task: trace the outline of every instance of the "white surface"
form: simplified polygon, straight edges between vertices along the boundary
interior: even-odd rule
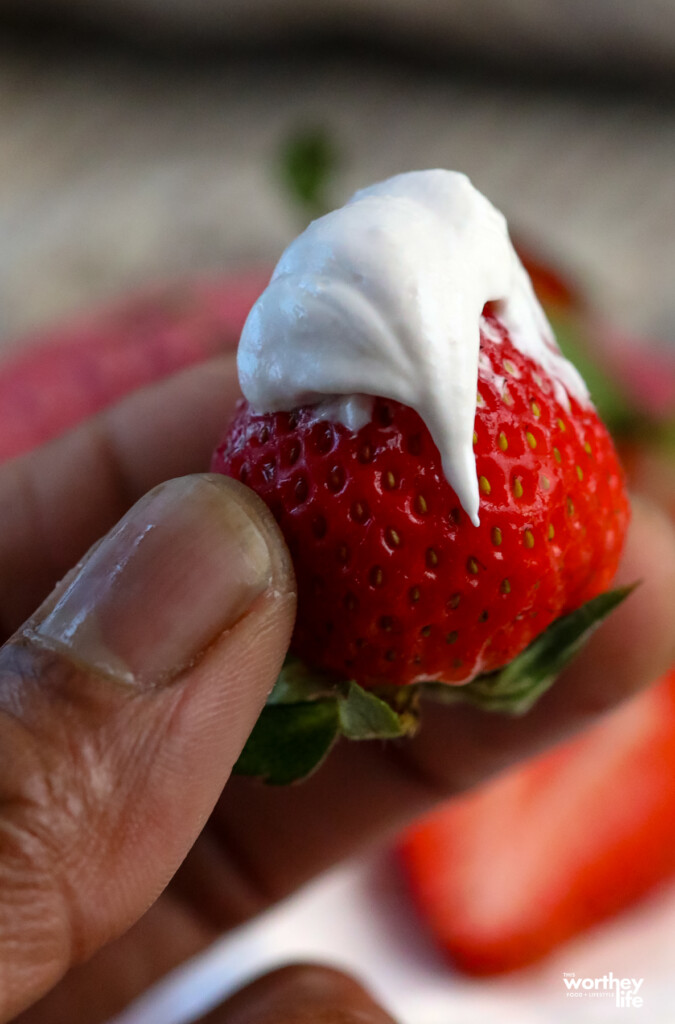
[[[616,1024],[671,1024],[675,1018],[675,987],[672,976],[675,959],[675,887],[666,889],[638,907],[559,950],[541,966],[496,980],[470,981],[454,973],[437,954],[413,914],[400,879],[389,857],[378,854],[335,870],[287,902],[218,943],[209,952],[181,969],[115,1020],[112,1024],[182,1024],[195,1018],[254,975],[286,962],[310,961],[327,962],[358,975],[402,1024]],[[563,982],[563,971],[586,977],[602,976],[610,971],[617,977],[643,978],[643,1008],[617,1008],[612,998],[567,998]]]

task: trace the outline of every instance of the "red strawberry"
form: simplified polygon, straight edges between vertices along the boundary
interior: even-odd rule
[[[537,296],[549,315],[557,313],[579,314],[585,311],[585,302],[576,282],[569,279],[539,255],[539,251],[521,239],[517,239],[515,244],[519,257],[529,276]]]
[[[0,365],[0,405],[3,429],[0,433],[0,460],[13,457],[73,426],[129,392],[234,346],[249,310],[265,284],[264,275],[252,273],[219,280],[197,279],[164,285],[60,327],[41,332],[16,344]]]
[[[354,434],[341,425],[317,420],[311,407],[288,413],[257,415],[244,403],[213,459],[213,470],[235,476],[250,486],[269,504],[289,544],[297,575],[299,603],[293,650],[309,665],[369,687],[384,683],[402,685],[428,679],[460,684],[508,663],[553,621],[607,589],[616,569],[629,514],[617,457],[607,433],[593,409],[571,399],[569,411],[557,402],[551,382],[537,365],[519,352],[498,320],[487,308],[481,342],[475,451],[481,494],[481,527],[473,527],[442,472],[439,453],[420,417],[412,409],[378,398],[372,421]]]
[[[478,790],[443,807],[406,833],[399,851],[415,900],[438,942],[455,964],[471,974],[488,974],[522,967],[544,956],[561,942],[629,905],[675,872],[675,669],[659,685],[629,702],[585,735],[498,778]]]

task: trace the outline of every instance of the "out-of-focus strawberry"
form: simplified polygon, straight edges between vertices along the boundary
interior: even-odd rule
[[[266,276],[259,271],[246,274],[169,283],[55,328],[43,330],[12,345],[0,363],[0,409],[2,413],[0,436],[0,460],[11,458],[68,429],[127,393],[235,346],[250,307],[266,284]]]
[[[412,895],[435,939],[454,964],[470,974],[490,974],[519,968],[539,960],[563,941],[624,908],[675,872],[675,668],[657,687],[633,699],[585,735],[443,807],[410,829],[400,841],[400,856]]]
[[[600,320],[588,306],[580,289],[525,246],[519,245],[519,253],[555,331],[560,346],[584,377],[603,421],[614,435],[630,487],[649,496],[661,504],[675,520],[675,348],[627,336]]]

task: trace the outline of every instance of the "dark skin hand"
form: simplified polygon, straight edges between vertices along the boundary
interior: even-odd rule
[[[340,746],[316,775],[298,787],[274,789],[228,775],[266,697],[288,646],[294,614],[293,574],[275,525],[255,495],[237,483],[200,474],[237,396],[233,357],[225,357],[148,389],[45,447],[0,468],[0,615],[5,643],[0,653],[0,1022],[17,1018],[25,1024],[69,1020],[94,1024],[118,1011],[166,971],[344,856],[384,839],[432,805],[583,727],[657,678],[675,659],[672,623],[675,619],[675,536],[665,514],[638,500],[619,579],[644,582],[596,634],[574,665],[526,718],[512,720],[464,708],[436,707],[414,741]],[[270,1024],[391,1020],[347,981],[350,997],[299,969],[235,997],[209,1021]],[[339,1017],[341,999],[367,999],[368,1011],[348,1007]],[[323,1017],[310,1000],[328,999]],[[344,780],[359,777],[358,792]]]
[[[275,971],[256,980],[202,1020],[199,1024],[396,1024],[392,1017],[376,1004],[360,984],[340,972],[314,965],[293,965]]]

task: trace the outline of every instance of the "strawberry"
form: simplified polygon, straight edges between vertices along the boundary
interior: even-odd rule
[[[124,395],[229,348],[233,349],[250,306],[263,288],[266,279],[260,274],[252,272],[223,279],[196,279],[162,285],[64,325],[40,331],[14,344],[0,364],[0,405],[3,429],[0,433],[0,460],[18,455],[73,426]]]
[[[454,800],[411,828],[400,841],[400,856],[414,899],[436,939],[455,965],[472,974],[489,974],[523,967],[543,957],[558,944],[624,908],[675,873],[675,668],[658,686],[630,701],[581,737],[499,777],[473,793]]]
[[[284,783],[312,772],[340,734],[355,739],[395,737],[414,730],[418,720],[415,703],[422,687],[398,686],[395,700],[381,691],[365,693],[354,681],[357,676],[350,657],[339,651],[340,635],[358,651],[361,669],[375,666],[374,681],[405,682],[403,644],[418,644],[410,656],[414,674],[406,678],[433,678],[433,659],[444,682],[462,682],[473,658],[480,676],[475,683],[451,690],[487,708],[521,712],[550,684],[588,631],[626,595],[619,591],[599,596],[571,616],[564,613],[608,584],[619,549],[625,503],[618,483],[616,464],[602,428],[589,410],[558,410],[569,434],[557,426],[556,405],[540,369],[534,368],[510,344],[502,331],[501,345],[495,346],[494,332],[501,330],[493,317],[486,318],[480,384],[485,399],[476,419],[478,466],[496,467],[495,488],[483,495],[483,528],[472,528],[440,472],[437,453],[424,426],[409,409],[378,401],[375,421],[351,440],[344,428],[315,424],[310,410],[294,415],[300,454],[297,471],[310,471],[323,481],[306,504],[292,493],[287,517],[283,505],[296,479],[282,462],[288,450],[294,458],[294,432],[287,431],[282,446],[280,481],[287,477],[284,500],[260,479],[295,551],[299,578],[304,574],[299,550],[325,563],[325,577],[336,596],[338,628],[329,645],[316,640],[312,618],[328,636],[331,609],[308,596],[318,581],[305,567],[295,649],[310,649],[309,667],[292,657],[285,667],[236,770]],[[117,397],[234,345],[252,301],[264,286],[263,275],[252,273],[212,281],[196,279],[156,289],[17,343],[0,362],[0,405],[3,409],[0,460],[18,455],[113,402]],[[599,496],[607,491],[592,481],[592,463],[574,462],[578,430],[587,430],[591,451],[596,440],[597,471],[612,482],[619,511],[614,529],[610,526],[603,570],[601,549],[587,560],[587,589],[580,585],[586,555],[584,532],[591,548],[602,501],[586,501],[595,486]],[[529,446],[525,449],[515,413],[523,410],[548,469],[550,522],[546,521],[553,575],[541,588],[533,567],[544,552],[523,533],[545,515],[542,494],[535,500],[535,466]],[[507,453],[495,449],[487,460],[489,434],[497,407],[506,421],[510,408],[496,397],[494,371],[502,369],[516,424]],[[560,489],[570,482],[564,470],[578,464],[590,483],[566,508],[579,513],[568,525],[563,515],[558,529],[554,523]],[[329,432],[332,452],[340,460],[347,454],[345,490],[335,494],[325,482],[326,464],[320,465],[324,442],[318,435]],[[459,580],[461,564],[445,557],[450,539],[464,543],[466,594],[457,585],[436,603],[451,563]],[[478,620],[478,641],[468,645],[466,665],[460,665],[458,621],[463,617],[475,629],[470,609]],[[565,557],[567,601],[540,606]],[[389,511],[405,527],[404,544],[395,549],[381,542]],[[504,495],[500,531],[487,544],[486,515],[495,518],[500,493],[514,485],[511,499]],[[368,519],[359,523],[347,498],[356,488],[364,499]],[[521,657],[511,662],[504,671],[489,670],[542,630]],[[539,585],[538,599],[517,619],[510,594],[520,592],[526,606]],[[424,512],[404,489],[425,481]],[[343,565],[339,561],[348,534],[360,556]],[[484,604],[491,578],[495,589],[506,579],[511,590]],[[333,656],[327,675],[312,673],[311,664],[321,665],[324,646]],[[289,427],[289,418],[269,418],[267,439],[274,450],[276,423]],[[418,551],[419,599],[414,580],[406,581],[415,548]],[[405,469],[400,486],[388,491],[396,461]],[[246,444],[246,413],[242,408],[233,432],[242,431],[241,443]],[[215,457],[215,468],[226,467],[232,444]],[[360,569],[371,551],[375,583]],[[372,464],[359,462],[358,454],[372,446]],[[443,612],[459,612],[443,634]],[[323,515],[331,534],[316,537]],[[517,509],[526,517],[520,524],[524,544],[519,545]],[[396,440],[413,437],[412,452]],[[390,639],[383,656],[376,651],[386,636]],[[479,543],[493,556],[479,559]],[[560,443],[551,446],[550,437],[561,433]],[[507,469],[518,470],[515,479],[505,476]],[[264,457],[264,445],[256,447],[256,457]],[[506,609],[511,608],[515,620],[509,624]],[[500,574],[503,562],[512,575]],[[430,565],[443,552],[443,563]],[[550,524],[558,534],[549,540]]]
[[[481,495],[480,526],[474,528],[443,473],[439,454],[421,418],[411,409],[385,399],[376,399],[372,421],[354,433],[340,424],[318,420],[310,407],[287,413],[257,414],[244,402],[213,459],[212,470],[234,476],[254,489],[272,509],[290,548],[298,580],[298,614],[292,649],[304,662],[336,679],[350,678],[365,688],[433,680],[460,685],[508,664],[549,625],[607,589],[616,569],[629,514],[621,472],[609,435],[591,406],[583,407],[573,398],[563,407],[544,371],[516,348],[498,317],[486,307],[481,329],[481,350],[474,446]]]
[[[515,244],[519,257],[529,276],[538,299],[546,310],[549,318],[557,313],[573,316],[585,313],[585,304],[584,297],[577,285],[576,281],[571,281],[542,257],[537,249],[532,247],[529,241],[516,239]]]

